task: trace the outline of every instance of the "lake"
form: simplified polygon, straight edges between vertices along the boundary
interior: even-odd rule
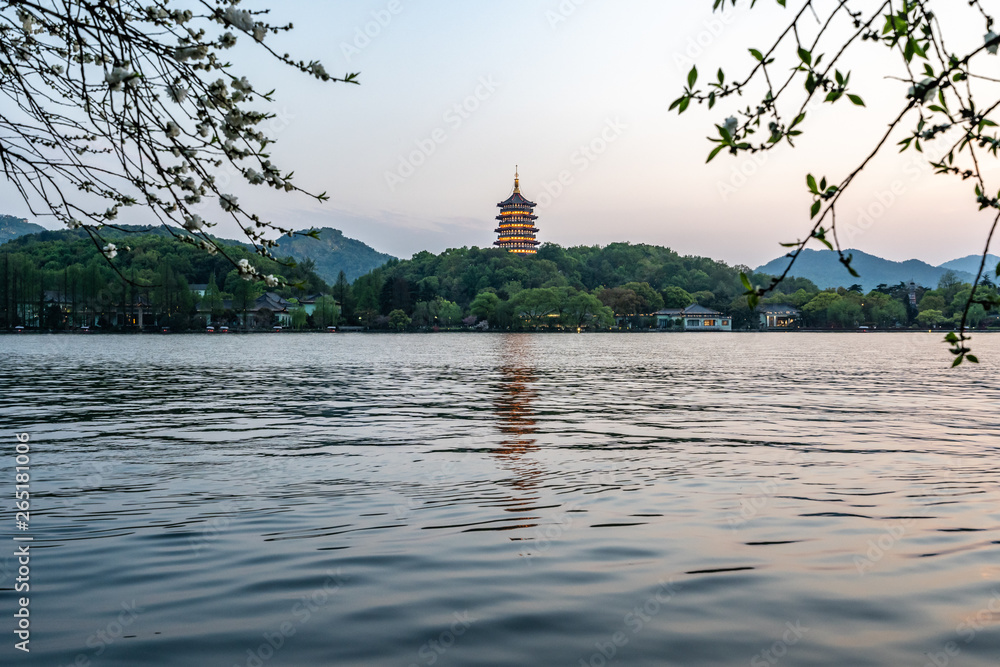
[[[0,570],[3,665],[327,666],[332,665],[796,665],[996,665],[1000,656],[1000,335],[974,335],[973,348],[983,363],[953,370],[940,332],[854,334],[583,334],[0,336],[0,428],[4,497],[13,497],[16,432],[30,434],[31,523],[28,532],[15,531],[12,505],[2,516]],[[31,535],[30,655],[14,650],[15,536]]]

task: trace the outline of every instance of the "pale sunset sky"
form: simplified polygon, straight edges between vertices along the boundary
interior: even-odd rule
[[[754,63],[746,48],[766,49],[797,8],[795,0],[785,10],[768,0],[713,14],[710,0],[465,0],[457,2],[295,0],[272,5],[271,22],[294,22],[292,34],[270,38],[275,48],[307,60],[320,59],[331,74],[359,71],[361,85],[324,84],[253,54],[240,69],[261,86],[276,88],[280,121],[271,126],[278,143],[273,155],[279,166],[295,170],[299,185],[332,196],[326,204],[247,185],[233,191],[272,220],[298,228],[331,226],[395,256],[493,243],[495,204],[508,196],[517,164],[524,195],[539,203],[539,239],[567,246],[624,241],[665,245],[679,251],[755,267],[784,253],[779,242],[795,240],[809,229],[806,171],[838,181],[860,162],[905,100],[908,84],[884,76],[901,73],[882,48],[864,42],[847,65],[868,109],[855,108],[846,101],[813,109],[796,149],[784,146],[757,159],[721,155],[707,166],[708,136],[735,107],[693,108],[681,117],[667,109],[694,63],[705,81],[722,65],[731,79],[746,74]],[[866,172],[840,210],[844,244],[894,260],[916,258],[935,263],[981,251],[988,218],[973,205],[972,185],[936,175],[913,153],[897,155],[892,145]],[[982,40],[983,25],[961,2],[941,21],[954,26],[952,48]],[[2,186],[7,212],[28,215],[10,186]],[[237,237],[238,229],[218,226],[219,235]],[[1000,57],[986,63],[1000,71]]]

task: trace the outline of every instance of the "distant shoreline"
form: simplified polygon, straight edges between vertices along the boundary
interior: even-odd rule
[[[319,330],[290,330],[272,331],[260,330],[219,332],[191,331],[166,332],[152,331],[147,332],[125,331],[43,331],[26,329],[20,332],[9,330],[0,330],[0,335],[19,336],[55,335],[100,336],[106,335],[153,336],[198,335],[220,337],[235,335],[294,335],[313,334],[334,335],[356,334],[393,335],[397,334],[418,335],[449,334],[540,334],[549,335],[612,334],[682,334],[711,335],[764,333],[771,334],[825,333],[838,334],[874,334],[897,333],[930,334],[946,334],[958,330],[954,329],[873,329],[869,330],[847,329],[785,329],[716,331],[679,331],[648,329],[626,330],[579,331],[568,330],[546,331],[526,331],[498,330],[478,331],[457,329],[434,331],[430,330],[408,331],[376,330],[355,330],[331,332]],[[1000,333],[1000,329],[967,330],[966,334],[973,335],[992,333]]]

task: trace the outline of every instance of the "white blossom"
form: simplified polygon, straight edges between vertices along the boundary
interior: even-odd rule
[[[115,67],[109,72],[105,72],[105,79],[111,89],[116,91],[122,89],[122,81],[126,80],[132,77],[134,75],[126,67]]]
[[[274,287],[278,285],[280,281],[272,274],[270,274],[265,277],[264,281],[268,287]]]
[[[227,31],[220,39],[219,42],[220,46],[227,49],[233,47],[237,42],[237,38],[232,33]]]
[[[177,84],[168,86],[168,94],[171,100],[178,103],[183,103],[188,96],[188,92],[187,88]]]
[[[330,78],[323,65],[319,62],[311,62],[309,68],[313,75],[318,78],[323,80],[327,80]]]
[[[190,45],[183,43],[175,49],[175,56],[178,61],[183,62],[187,60],[200,60],[204,58],[208,55],[208,49],[207,45]]]
[[[222,194],[219,198],[220,205],[224,211],[230,212],[237,209],[238,198],[236,196],[228,194]]]
[[[174,138],[180,135],[180,127],[173,121],[169,121],[166,126],[165,131],[166,135],[170,138]]]
[[[22,22],[22,27],[25,33],[29,34],[33,33],[33,29],[35,22],[34,16],[29,12],[19,9],[17,12],[18,19]]]
[[[108,259],[112,259],[116,257],[117,253],[117,249],[114,243],[107,243],[102,249],[102,251]]]
[[[735,136],[738,126],[738,120],[734,117],[731,116],[726,119],[723,126],[732,138]]]
[[[262,42],[266,34],[266,26],[262,23],[257,23],[254,27],[253,31],[253,35],[254,39],[258,42]]]
[[[254,28],[254,22],[250,12],[243,10],[238,10],[234,7],[230,6],[223,13],[223,18],[224,22],[246,32],[251,32]]]
[[[251,280],[256,274],[256,269],[250,265],[249,260],[244,258],[237,262],[237,269],[241,277],[245,280]]]
[[[71,219],[66,223],[68,228],[73,229],[77,229],[82,227],[83,223],[77,219],[73,218],[75,219]]]
[[[204,226],[204,222],[200,215],[193,214],[184,218],[183,227],[187,230],[193,232],[201,230]]]

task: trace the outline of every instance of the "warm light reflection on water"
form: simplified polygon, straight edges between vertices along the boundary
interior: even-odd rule
[[[22,664],[167,665],[683,665],[996,665],[1000,655],[1000,515],[998,489],[1000,335],[975,336],[981,366],[950,370],[940,335],[910,334],[379,335],[226,336],[0,336],[0,427],[32,433],[33,505],[32,617],[39,628],[27,660],[0,644],[1,664]],[[12,559],[0,551],[0,606],[12,610]],[[125,603],[140,609],[126,627],[115,625]],[[1,524],[0,537],[10,545],[11,525]],[[12,638],[10,615],[0,629]]]

